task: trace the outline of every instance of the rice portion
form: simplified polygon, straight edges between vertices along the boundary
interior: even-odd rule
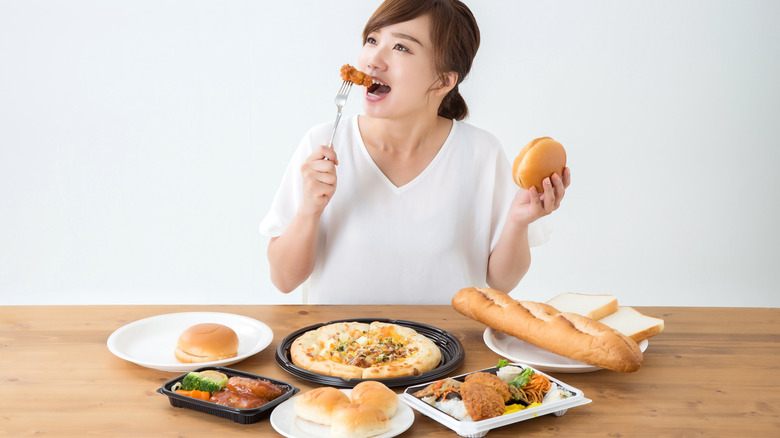
[[[463,421],[472,421],[472,420],[468,413],[462,400],[456,399],[448,399],[444,400],[435,402],[434,406],[440,410],[457,419]]]

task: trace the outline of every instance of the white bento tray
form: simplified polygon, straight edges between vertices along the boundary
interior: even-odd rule
[[[549,414],[561,417],[570,408],[587,404],[592,401],[584,396],[582,391],[533,368],[521,363],[509,363],[522,368],[529,368],[549,378],[553,382],[574,395],[565,399],[522,410],[517,412],[479,421],[461,421],[447,414],[412,395],[435,381],[409,387],[401,394],[401,398],[404,402],[424,415],[429,417],[454,431],[461,436],[469,438],[478,438],[483,437],[492,429]],[[481,371],[495,374],[497,367],[492,367],[452,377],[453,379],[462,381],[467,375]]]

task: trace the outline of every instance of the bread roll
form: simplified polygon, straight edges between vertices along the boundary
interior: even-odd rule
[[[174,354],[178,361],[184,363],[195,363],[215,361],[236,357],[239,344],[238,335],[230,328],[221,324],[211,323],[201,323],[193,326],[184,331],[179,337]]]
[[[617,311],[618,309],[618,301],[616,297],[612,295],[603,294],[597,295],[574,293],[562,293],[546,302],[555,308],[560,312],[570,312],[579,314],[586,317],[598,320]]]
[[[350,393],[350,398],[353,404],[357,404],[374,406],[382,411],[388,418],[392,418],[396,413],[398,405],[398,397],[395,392],[380,382],[374,381],[363,381],[355,386]]]
[[[549,137],[542,137],[533,140],[522,149],[514,161],[513,166],[513,178],[516,184],[525,189],[529,189],[534,186],[539,194],[543,192],[542,182],[545,178],[550,177],[555,173],[562,177],[564,169],[566,166],[566,154],[565,150],[561,144]]]
[[[361,404],[352,404],[341,407],[334,412],[330,432],[331,437],[338,438],[363,438],[378,435],[389,431],[391,427],[391,420],[378,408],[373,406]]]
[[[341,408],[350,404],[350,399],[344,392],[332,387],[323,387],[311,390],[295,398],[294,409],[296,415],[301,418],[320,424],[327,425],[331,425],[332,419],[334,412]]]
[[[568,312],[559,312],[553,307],[543,303],[513,300],[507,293],[488,288],[471,288],[461,289],[452,299],[452,305],[457,311],[494,329],[555,353],[584,363],[619,372],[633,372],[638,370],[643,362],[643,356],[636,342],[607,326],[592,319]]]

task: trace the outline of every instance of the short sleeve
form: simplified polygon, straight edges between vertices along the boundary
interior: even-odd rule
[[[309,131],[304,137],[295,151],[286,169],[279,187],[273,199],[270,209],[260,224],[259,230],[262,235],[269,237],[278,237],[283,233],[291,222],[302,200],[302,182],[301,167],[313,149],[311,139],[312,131]]]
[[[491,253],[497,244],[507,216],[511,203],[519,189],[511,178],[511,166],[505,152],[497,155],[497,170],[495,174],[496,179],[494,192],[493,223],[496,224],[494,233],[491,239]],[[545,216],[531,223],[528,228],[528,239],[530,248],[540,246],[550,240],[551,228]]]

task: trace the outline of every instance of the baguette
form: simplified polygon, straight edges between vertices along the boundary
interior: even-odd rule
[[[592,319],[570,312],[560,312],[553,307],[544,303],[514,300],[508,294],[494,289],[469,287],[462,289],[453,296],[452,303],[455,310],[492,328],[552,352],[584,363],[619,372],[636,372],[643,364],[643,355],[636,342],[613,329]]]

